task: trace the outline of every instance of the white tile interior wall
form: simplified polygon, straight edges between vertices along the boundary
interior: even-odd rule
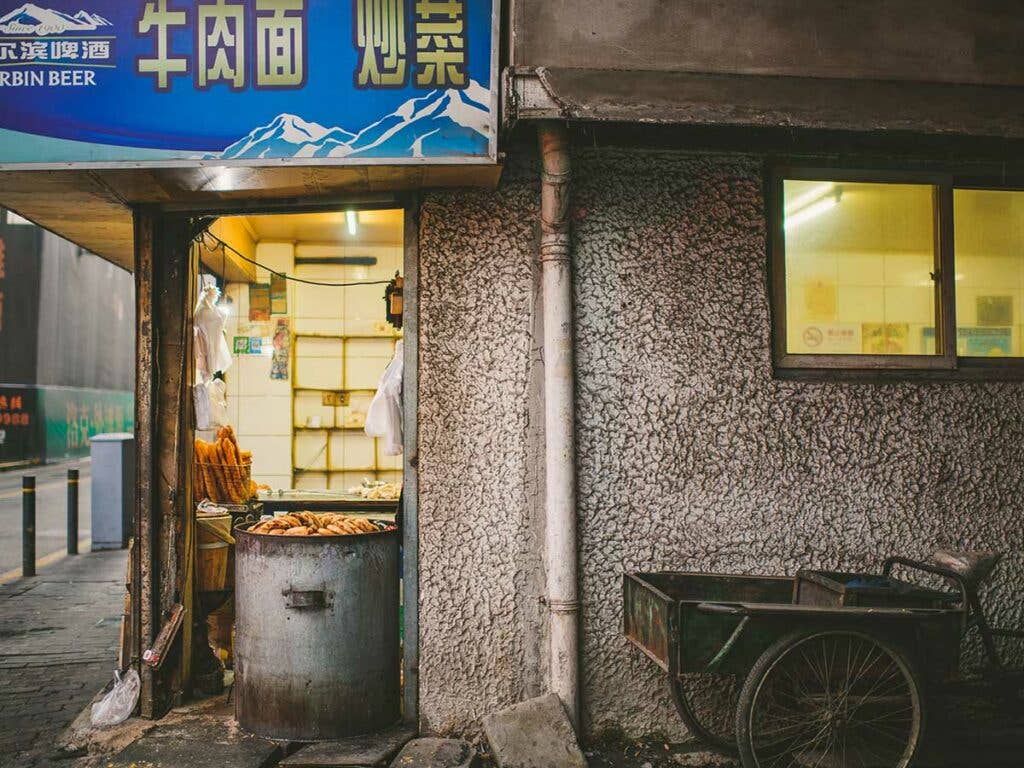
[[[290,373],[298,386],[328,389],[364,388],[368,391],[352,393],[349,406],[336,408],[323,406],[320,392],[296,392],[294,424],[361,428],[378,379],[394,353],[394,330],[384,321],[383,285],[345,288],[314,286],[288,281],[288,307],[293,336]],[[235,336],[262,335],[264,353],[257,355],[234,355],[232,368],[227,372],[228,414],[244,449],[253,451],[253,480],[276,488],[292,487],[292,381],[271,381],[270,339],[277,316],[265,323],[249,323],[249,284],[229,283],[226,290],[232,309],[226,328],[230,344]],[[276,270],[304,278],[336,282],[390,279],[401,266],[403,253],[401,245],[329,246],[301,243],[260,242],[257,246],[256,259]],[[383,470],[375,476],[388,481],[401,478],[402,457],[387,457],[375,442],[360,431],[338,432],[303,430],[294,435],[295,466],[327,470],[327,442],[330,438],[331,471],[297,474],[295,488],[316,489],[350,487],[371,476],[374,463]],[[373,266],[295,265],[297,257],[372,256],[378,260]],[[295,338],[304,334],[378,336],[382,338],[354,340]],[[257,282],[269,282],[269,271],[257,268]]]

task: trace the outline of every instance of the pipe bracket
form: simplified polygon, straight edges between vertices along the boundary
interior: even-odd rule
[[[551,613],[568,614],[574,614],[579,612],[580,604],[578,600],[558,600],[547,598],[547,604]]]

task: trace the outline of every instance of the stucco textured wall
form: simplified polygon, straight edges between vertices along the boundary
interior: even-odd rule
[[[627,570],[680,570],[788,573],[805,566],[875,567],[890,552],[924,555],[939,545],[1005,549],[1011,552],[992,594],[1004,619],[1021,620],[1024,537],[1024,386],[1017,384],[854,384],[786,382],[773,379],[770,362],[764,213],[760,162],[750,159],[656,153],[589,151],[574,157],[575,263],[577,288],[578,456],[583,616],[584,721],[591,732],[613,723],[632,733],[682,734],[660,672],[621,638],[621,574]]]
[[[527,154],[522,162],[509,165],[499,191],[467,190],[425,194],[420,218],[419,485],[420,567],[420,711],[423,730],[444,733],[477,731],[482,715],[540,692],[540,585],[542,548],[538,539],[537,462],[530,458],[537,446],[537,419],[531,416],[531,394],[536,388],[531,364],[534,267],[539,185],[536,168]]]
[[[761,166],[757,159],[658,152],[588,150],[574,152],[573,199],[578,388],[577,404],[584,725],[589,734],[617,725],[631,735],[683,736],[659,671],[621,638],[621,574],[627,570],[677,569],[772,573],[808,566],[874,567],[892,551],[922,556],[938,545],[1003,548],[1012,553],[993,587],[1001,619],[1021,620],[1024,537],[1024,386],[1017,384],[844,384],[777,381],[771,375]],[[476,732],[481,715],[538,692],[543,684],[543,622],[536,600],[542,589],[538,436],[533,291],[538,189],[534,156],[516,152],[498,191],[433,192],[425,196],[420,227],[420,345],[421,715],[425,729]]]

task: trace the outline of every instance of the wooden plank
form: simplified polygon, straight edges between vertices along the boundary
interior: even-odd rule
[[[159,375],[156,381],[156,419],[153,436],[154,454],[153,507],[158,524],[156,565],[159,569],[158,606],[161,619],[170,615],[174,605],[184,599],[185,583],[188,573],[186,557],[188,487],[185,456],[189,435],[185,408],[188,379],[191,326],[187,310],[190,275],[189,243],[186,218],[162,216],[159,222],[155,263],[155,313],[158,329],[155,353]],[[154,692],[154,715],[159,716],[178,703],[188,681],[182,674],[188,670],[182,663],[182,648],[192,648],[183,642],[175,646],[160,672]],[[188,606],[187,622],[191,622],[191,606]]]
[[[135,415],[136,455],[135,545],[132,549],[132,572],[133,648],[133,663],[139,666],[143,651],[151,645],[155,637],[154,592],[154,541],[152,455],[155,394],[153,369],[154,329],[153,283],[155,217],[152,210],[140,209],[135,214],[136,354],[136,382]],[[142,717],[154,717],[154,687],[152,670],[143,666],[140,671],[141,679],[140,705]]]

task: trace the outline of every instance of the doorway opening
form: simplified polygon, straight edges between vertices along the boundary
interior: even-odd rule
[[[403,487],[415,471],[408,461],[409,424],[403,441],[402,421],[409,408],[372,406],[386,371],[400,379],[399,392],[412,390],[406,359],[414,359],[415,349],[404,349],[410,300],[409,267],[415,272],[415,243],[410,242],[409,210],[399,206],[356,206],[329,211],[234,214],[194,220],[186,311],[194,324],[192,366],[186,379],[193,389],[191,507],[194,512],[195,594],[192,607],[198,619],[191,668],[194,689],[216,688],[224,667],[229,681],[239,640],[232,563],[224,564],[219,556],[235,557],[236,542],[223,553],[211,521],[218,515],[229,532],[290,515],[312,513],[325,527],[335,515],[397,528],[401,548],[397,605],[401,663],[396,694],[405,721],[416,720],[415,511]],[[359,599],[338,594],[329,600]],[[311,524],[307,535],[319,535]]]

